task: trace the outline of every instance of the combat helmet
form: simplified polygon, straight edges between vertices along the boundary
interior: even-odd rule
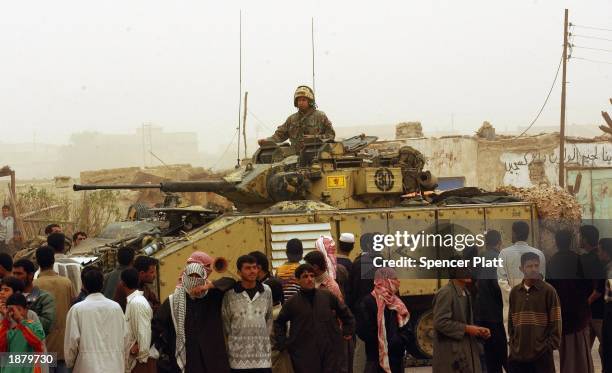
[[[302,97],[304,97],[308,99],[311,107],[315,107],[315,99],[313,90],[309,87],[304,85],[300,86],[298,86],[294,94],[294,106],[297,107],[297,98]]]

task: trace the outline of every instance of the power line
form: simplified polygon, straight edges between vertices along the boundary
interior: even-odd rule
[[[222,160],[227,153],[234,141],[236,137],[236,136],[239,132],[237,129],[234,133],[234,135],[222,154],[221,155],[211,168],[212,169],[216,168],[216,167]]]
[[[165,162],[154,153],[151,151],[149,151],[149,153],[163,164],[164,166],[169,167]]]
[[[247,109],[247,111],[255,120],[266,128],[266,129],[270,130],[272,129],[268,126],[262,121],[249,109]]]
[[[597,27],[591,26],[587,26],[572,24],[570,24],[570,26],[587,29],[595,30],[612,32],[612,29]]]
[[[571,46],[574,48],[577,48],[591,50],[607,52],[612,52],[612,49],[608,49],[598,48],[588,47],[580,46],[572,44]]]
[[[594,60],[578,57],[571,57],[574,59],[586,61],[596,63],[604,64],[608,64],[612,65],[612,62],[602,61],[598,60]]]
[[[599,37],[594,36],[584,35],[571,34],[571,36],[581,38],[591,39],[598,40],[607,41],[611,41],[612,43],[612,39],[605,38]]]
[[[539,118],[545,107],[550,97],[557,80],[560,69],[562,65],[563,59],[563,54],[560,59],[559,64],[557,68],[553,82],[549,90],[545,100],[543,104],[538,112],[536,116],[531,122],[529,125],[522,133],[515,137],[516,138],[520,137],[526,133],[535,123]]]

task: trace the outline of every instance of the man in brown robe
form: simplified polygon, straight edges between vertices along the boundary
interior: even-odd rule
[[[334,373],[348,370],[345,355],[345,341],[351,339],[355,328],[355,320],[349,309],[332,294],[328,290],[315,289],[314,269],[308,264],[302,264],[296,270],[296,274],[301,290],[284,304],[274,324],[274,335],[275,349],[281,351],[287,349],[291,357],[294,373],[318,372],[323,373]],[[287,321],[292,325],[287,338]],[[341,319],[342,327],[338,324],[337,319]]]
[[[488,339],[490,335],[490,329],[474,325],[471,296],[466,286],[471,282],[470,268],[453,267],[449,269],[450,281],[438,291],[434,298],[433,305],[434,346],[432,373],[454,373],[458,372],[473,373],[480,373],[482,369],[480,365],[480,348],[476,338]]]

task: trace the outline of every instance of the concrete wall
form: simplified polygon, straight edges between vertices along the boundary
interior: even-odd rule
[[[477,166],[478,152],[478,141],[469,137],[450,137],[448,138],[428,138],[406,139],[405,144],[413,147],[421,152],[426,157],[427,161],[425,168],[430,171],[435,175],[441,177],[457,177],[461,176],[465,177],[465,186],[472,186],[478,185],[478,170]]]
[[[537,183],[537,180],[530,179],[529,164],[536,159],[543,163],[545,172],[545,182],[552,184],[558,185],[559,159],[559,147],[552,149],[534,149],[529,151],[519,152],[505,152],[501,154],[500,160],[504,165],[504,171],[503,183],[507,185],[524,186],[531,186]],[[592,143],[566,143],[565,148],[565,165],[570,166],[593,167],[612,167],[612,143],[608,142],[594,142]]]
[[[426,168],[439,177],[449,177],[464,176],[466,180],[465,186],[477,186],[491,191],[502,185],[510,185],[520,187],[527,187],[543,183],[558,185],[559,151],[559,134],[545,134],[517,139],[502,139],[491,141],[470,137],[429,138],[407,139],[400,142],[420,150],[427,159]],[[565,146],[565,166],[604,167],[612,167],[612,142],[577,139],[568,139]]]

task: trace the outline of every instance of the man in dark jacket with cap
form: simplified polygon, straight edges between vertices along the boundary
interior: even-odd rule
[[[315,288],[315,278],[314,269],[308,264],[302,264],[296,270],[296,276],[301,288],[300,292],[286,301],[274,323],[274,333],[275,349],[281,351],[287,348],[290,355],[295,373],[334,373],[347,371],[347,363],[345,358],[344,341],[352,339],[355,328],[355,320],[350,310],[333,295],[329,291]],[[289,336],[287,336],[288,322],[290,323]],[[338,318],[341,322],[341,328],[338,322]]]

